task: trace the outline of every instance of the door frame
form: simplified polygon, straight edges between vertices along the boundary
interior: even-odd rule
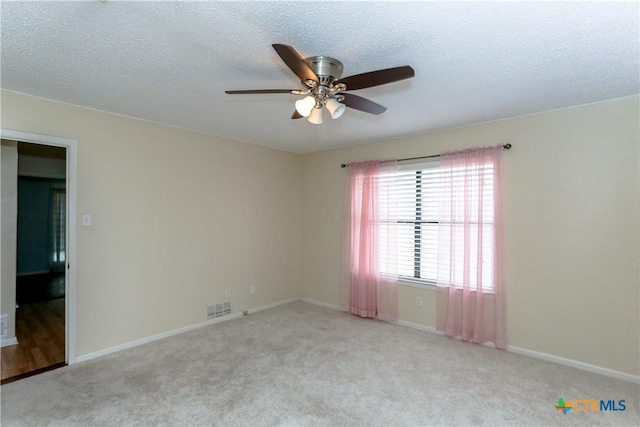
[[[76,265],[77,207],[77,173],[78,151],[77,140],[70,139],[6,129],[0,129],[0,138],[10,140],[66,148],[66,185],[67,197],[66,252],[65,303],[65,330],[66,334],[65,345],[65,356],[67,364],[75,364],[77,359],[76,346],[76,275],[77,269]]]

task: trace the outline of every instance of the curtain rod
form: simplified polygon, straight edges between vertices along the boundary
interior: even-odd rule
[[[438,154],[439,155],[433,155],[423,156],[408,158],[399,159],[396,161],[405,161],[423,159],[434,158],[438,158],[442,156]],[[511,143],[507,143],[503,145],[502,146],[502,150],[507,150],[511,149],[512,145]],[[343,163],[342,165],[341,163],[341,168],[350,167],[352,163]]]

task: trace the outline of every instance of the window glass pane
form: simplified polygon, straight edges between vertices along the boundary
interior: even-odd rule
[[[450,228],[445,224],[438,224],[440,213],[439,205],[443,197],[442,188],[443,172],[435,161],[423,164],[403,165],[398,172],[380,178],[382,179],[396,179],[398,184],[397,190],[392,196],[388,195],[380,198],[381,213],[380,218],[381,222],[393,220],[384,216],[388,211],[389,203],[396,203],[397,237],[397,270],[398,276],[434,282],[438,279],[438,244],[445,254],[450,250],[456,251],[456,259],[461,259],[464,253],[465,233],[461,223],[454,226],[453,242],[439,242],[439,232],[448,235]],[[492,289],[493,273],[493,225],[487,222],[479,233],[477,225],[468,229],[466,237],[469,243],[466,264],[461,262],[451,268],[453,284],[460,286],[466,276],[473,287],[480,282],[486,290]],[[478,173],[470,178],[461,168],[451,171],[449,176],[456,180],[467,179],[469,193],[457,196],[471,201],[467,206],[461,205],[454,208],[461,219],[465,209],[483,212],[483,221],[491,221],[493,217],[493,167],[485,164],[482,168],[476,168]],[[385,227],[381,227],[380,238],[380,264],[381,272],[385,272],[388,264],[385,259],[385,245],[389,244],[389,232]],[[478,245],[482,247],[482,259],[478,259]],[[482,182],[482,194],[477,190]]]
[[[397,274],[400,276],[414,277],[414,226],[412,222],[411,224],[398,224],[397,228],[398,238],[398,270]]]
[[[424,279],[435,282],[437,278],[437,265],[438,233],[438,224],[430,224],[422,224],[421,257],[420,261],[421,273],[421,277]]]

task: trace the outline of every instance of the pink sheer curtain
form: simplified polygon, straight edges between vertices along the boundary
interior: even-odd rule
[[[397,167],[397,162],[386,161],[351,164],[349,171],[349,186],[347,194],[347,216],[345,233],[344,264],[344,272],[342,292],[342,309],[358,316],[389,321],[398,320],[398,295],[394,240],[396,223],[393,217],[394,205],[394,173]]]
[[[476,343],[491,342],[501,349],[506,349],[506,318],[504,280],[503,270],[501,160],[502,146],[443,153],[440,159],[443,176],[439,224],[437,296],[437,314],[436,327],[447,335]]]

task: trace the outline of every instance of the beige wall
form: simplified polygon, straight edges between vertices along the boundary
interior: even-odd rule
[[[302,295],[331,304],[339,304],[345,170],[339,169],[339,163],[376,158],[405,157],[436,153],[446,149],[511,142],[515,147],[505,154],[504,177],[509,327],[510,345],[638,375],[640,262],[638,97],[624,99],[409,138],[373,143],[301,156],[2,91],[2,128],[79,140],[78,214],[92,213],[93,226],[78,228],[77,327],[78,356],[205,320],[206,306],[224,300],[224,289],[231,288],[234,312]],[[435,323],[433,289],[401,286],[401,320],[431,326]],[[416,307],[415,296],[423,296],[424,307]],[[248,295],[250,285],[257,285],[257,295]]]
[[[91,213],[92,227],[77,227],[77,355],[82,355],[206,320],[206,306],[225,300],[224,289],[231,288],[233,312],[299,296],[301,237],[301,163],[298,155],[53,102],[7,91],[2,91],[2,128],[78,140],[78,214]],[[256,295],[249,295],[250,285],[256,285]]]
[[[612,101],[418,136],[303,155],[303,265],[302,296],[339,306],[343,202],[346,171],[339,168],[340,163],[370,159],[410,157],[438,153],[448,149],[512,142],[514,149],[504,153],[504,186],[506,267],[509,339],[510,345],[636,375],[640,374],[639,265],[640,228],[638,203],[639,153],[639,115],[638,96]],[[400,319],[428,326],[435,325],[435,302],[433,288],[400,287]],[[416,307],[416,296],[423,296],[424,307]]]
[[[17,215],[17,143],[14,141],[2,140],[0,149],[1,165],[1,232],[0,281],[1,314],[7,315],[7,334],[4,340],[10,340],[15,337],[16,273],[16,242],[17,225],[16,221]]]

